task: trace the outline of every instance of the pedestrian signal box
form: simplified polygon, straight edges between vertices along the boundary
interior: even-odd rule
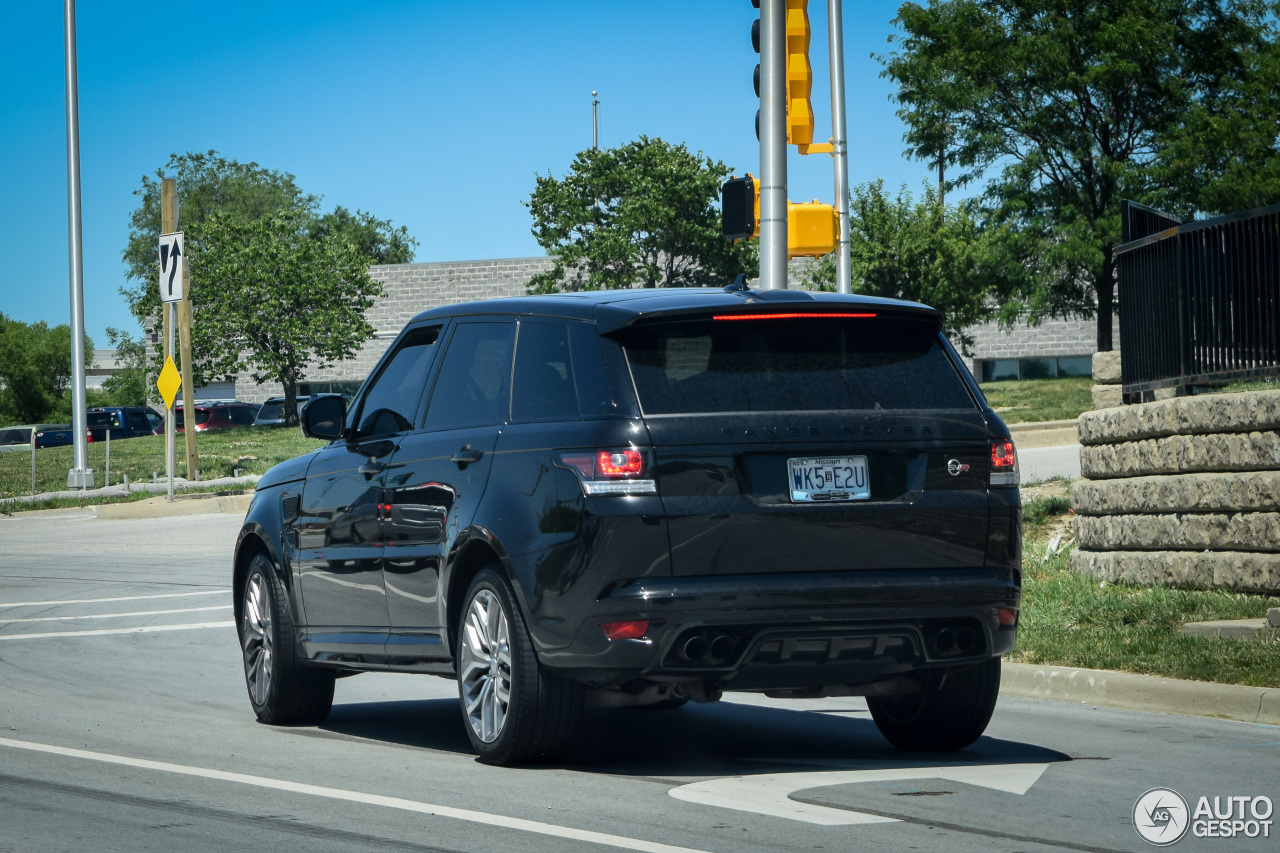
[[[725,237],[733,240],[754,238],[758,233],[759,211],[760,204],[758,184],[750,173],[743,177],[733,177],[722,185],[722,233]]]

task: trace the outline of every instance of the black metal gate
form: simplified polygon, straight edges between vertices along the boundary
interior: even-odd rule
[[[1126,201],[1122,206],[1122,245],[1117,248],[1123,389],[1127,399],[1135,399],[1145,391],[1280,375],[1280,205],[1187,223],[1147,207]]]

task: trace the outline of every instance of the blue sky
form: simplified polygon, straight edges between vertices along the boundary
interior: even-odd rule
[[[302,190],[323,196],[323,206],[368,210],[407,228],[420,241],[416,261],[443,261],[540,255],[525,205],[537,174],[564,175],[576,152],[591,145],[591,90],[600,91],[600,147],[619,146],[644,134],[686,144],[742,172],[759,172],[749,27],[756,13],[748,0],[652,0],[644,3],[492,2],[269,0],[182,4],[126,0],[80,0],[77,8],[86,330],[103,347],[107,325],[138,331],[117,289],[125,282],[121,256],[142,175],[155,173],[173,152],[214,149],[227,157],[293,173]],[[0,147],[0,312],[25,322],[69,323],[65,113],[62,3],[29,1],[6,4],[0,34]],[[902,127],[873,53],[885,52],[898,0],[855,0],[844,4],[851,182],[879,179],[917,191],[929,174],[928,164],[903,158]],[[825,2],[811,0],[817,138],[830,135]],[[829,156],[789,158],[790,199],[834,201]]]

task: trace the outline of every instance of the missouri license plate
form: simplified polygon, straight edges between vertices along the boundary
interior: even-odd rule
[[[867,459],[863,456],[844,457],[794,458],[788,460],[790,490],[792,502],[837,502],[869,499],[870,495]]]

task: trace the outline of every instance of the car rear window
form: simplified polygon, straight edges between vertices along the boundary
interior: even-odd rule
[[[795,317],[771,319],[701,320],[644,325],[628,329],[618,335],[626,353],[642,408],[646,415],[745,412],[941,409],[974,409],[976,405],[946,353],[934,323],[917,319],[874,316],[865,318]]]
[[[119,412],[89,412],[87,415],[87,425],[91,428],[121,428],[122,425]]]
[[[232,424],[244,426],[252,426],[255,419],[256,412],[252,406],[230,406],[224,411],[227,418]]]
[[[284,417],[284,406],[283,402],[274,402],[268,401],[262,405],[257,415],[257,420],[282,420]]]

